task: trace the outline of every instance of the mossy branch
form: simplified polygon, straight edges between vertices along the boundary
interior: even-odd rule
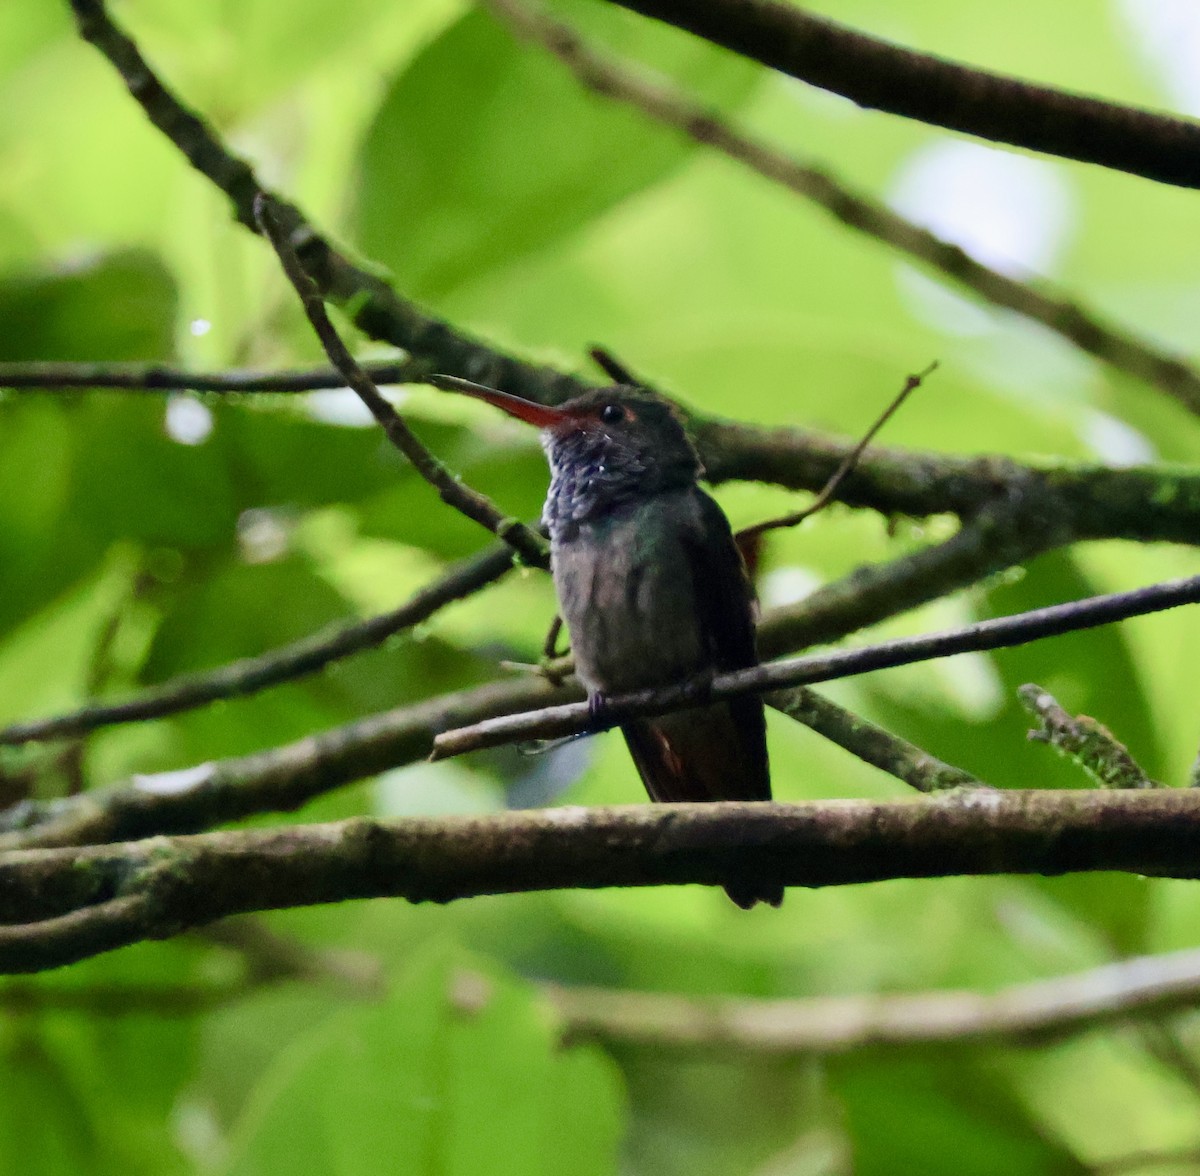
[[[374,821],[360,818],[337,823],[212,833],[93,847],[17,851],[0,854],[0,972],[29,972],[55,967],[145,939],[164,938],[232,914],[366,898],[402,897],[414,902],[446,902],[472,896],[558,889],[694,884],[722,885],[731,878],[777,881],[788,886],[819,887],[904,878],[1109,870],[1194,878],[1200,858],[1200,794],[1190,789],[1142,791],[959,791],[919,802],[708,803],[590,809],[572,807],[468,817]]]

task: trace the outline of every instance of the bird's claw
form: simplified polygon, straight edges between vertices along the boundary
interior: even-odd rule
[[[610,706],[608,697],[600,692],[593,692],[588,694],[587,703],[591,727],[596,730],[603,730],[610,725],[609,720]]]
[[[710,669],[684,683],[681,688],[683,701],[690,704],[697,704],[706,702],[711,698],[712,685],[715,675],[715,671]]]

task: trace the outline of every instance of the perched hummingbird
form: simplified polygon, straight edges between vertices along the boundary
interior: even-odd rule
[[[596,714],[608,696],[757,665],[752,587],[728,521],[718,505],[697,484],[702,464],[670,402],[650,391],[623,385],[592,391],[553,408],[454,378],[438,378],[439,386],[471,394],[538,428],[553,474],[543,514],[551,539],[552,570],[561,614],[569,629],[576,673]],[[771,799],[763,704],[758,696],[745,696],[624,723],[621,729],[648,794],[657,802]],[[734,879],[724,886],[732,901],[746,909],[761,901],[778,906],[784,897],[781,884]]]

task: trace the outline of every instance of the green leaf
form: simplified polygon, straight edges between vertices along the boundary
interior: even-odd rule
[[[855,1058],[833,1066],[834,1087],[841,1096],[850,1132],[855,1176],[889,1176],[903,1172],[919,1172],[924,1176],[1012,1176],[1066,1176],[1088,1170],[1025,1109],[1003,1083],[990,1078],[983,1067],[947,1061],[886,1061]]]
[[[338,1169],[333,1161],[326,1127],[319,1110],[328,1097],[330,1076],[322,1063],[335,1039],[328,1025],[292,1044],[281,1056],[257,1090],[243,1121],[240,1137],[235,1138],[231,1159],[221,1176],[265,1176],[269,1174],[304,1171],[307,1176],[338,1176]]]
[[[123,361],[167,359],[172,353],[176,298],[174,282],[159,260],[149,253],[133,250],[109,255],[84,266],[53,273],[19,276],[0,282],[0,360]]]
[[[60,1068],[35,1035],[18,1031],[14,1040],[3,1044],[0,1059],[0,1158],[0,1170],[31,1176],[87,1176],[114,1171],[96,1153],[94,1136],[84,1107],[77,1099]]]
[[[130,576],[129,562],[116,560],[108,569],[81,584],[64,597],[52,601],[33,618],[0,641],[0,722],[42,713],[72,703],[83,693],[96,643],[109,620],[128,592]]]
[[[339,1013],[295,1046],[264,1079],[235,1139],[233,1157],[223,1176],[294,1170],[297,1163],[320,1176],[393,1176],[602,1176],[615,1171],[615,1151],[621,1124],[621,1091],[607,1062],[592,1048],[559,1049],[553,1020],[524,987],[479,960],[433,947],[380,1007],[359,1007]]]
[[[539,48],[520,43],[480,8],[451,27],[398,77],[383,102],[363,146],[358,238],[364,250],[394,271],[406,292],[430,299],[570,234],[635,192],[667,176],[694,148],[680,137],[648,127],[639,115],[585,92],[565,68]],[[688,78],[702,78],[709,97],[718,102],[746,95],[756,74],[747,64],[695,40],[659,39],[659,31],[624,20],[616,26],[618,49],[657,47],[654,64]],[[587,13],[572,9],[572,21]]]
[[[134,0],[129,6],[140,42],[154,53],[152,59],[193,101],[230,121],[341,65],[362,69],[374,62],[390,64],[458,7],[460,0],[408,0],[400,7],[381,0],[348,0],[333,6],[321,0],[293,0],[283,12],[276,0],[248,0],[195,7],[166,0]]]

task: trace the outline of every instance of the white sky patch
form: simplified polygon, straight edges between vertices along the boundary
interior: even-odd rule
[[[324,423],[346,427],[365,427],[374,424],[374,418],[358,396],[349,388],[316,390],[306,397],[305,404],[308,413],[315,419]]]
[[[763,608],[774,608],[798,602],[808,596],[820,586],[822,581],[813,571],[800,567],[793,566],[773,569],[760,579],[758,587],[760,602]]]
[[[202,318],[196,318],[190,322],[189,327],[190,334],[195,337],[202,337],[208,334],[212,328],[212,324],[209,320]]]
[[[236,531],[239,548],[244,561],[251,564],[270,563],[286,555],[290,545],[291,531],[288,520],[275,511],[265,508],[251,508],[242,512],[237,520]]]
[[[173,440],[181,444],[192,446],[199,445],[206,441],[212,432],[214,425],[212,413],[206,405],[188,395],[175,395],[168,399],[165,411],[164,425],[167,435]]]
[[[1081,431],[1082,438],[1096,456],[1110,466],[1125,467],[1148,464],[1157,460],[1157,449],[1145,435],[1127,423],[1099,410],[1090,410],[1084,420]]]
[[[992,660],[982,653],[966,653],[947,658],[937,659],[929,664],[933,673],[945,687],[949,696],[958,708],[967,718],[981,721],[995,717],[1004,705],[1003,684]]]
[[[215,765],[209,761],[202,764],[187,768],[151,774],[134,774],[132,780],[134,787],[141,791],[159,795],[179,795],[204,785],[210,780],[215,771]]]
[[[1116,0],[1115,7],[1120,17],[1129,30],[1139,55],[1150,67],[1169,99],[1180,112],[1200,117],[1200,4],[1195,0]]]
[[[1021,279],[1031,274],[1051,275],[1056,269],[1073,227],[1076,212],[1072,189],[1058,165],[967,142],[943,140],[926,145],[912,154],[898,170],[888,201],[896,211],[954,244],[993,269]],[[897,268],[897,279],[916,316],[954,334],[980,334],[992,329],[991,313],[902,262]]]

